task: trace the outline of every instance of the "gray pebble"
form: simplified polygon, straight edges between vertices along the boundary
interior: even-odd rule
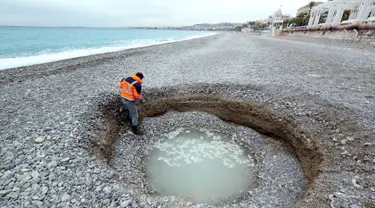
[[[0,190],[0,196],[3,196],[11,192],[11,190]]]
[[[12,192],[7,195],[9,198],[15,199],[18,199],[19,195],[19,192]]]
[[[57,162],[56,161],[52,161],[47,164],[47,168],[49,168],[49,169],[57,166]]]
[[[65,193],[61,196],[61,200],[64,201],[62,202],[70,200],[71,196],[69,194]]]
[[[35,180],[35,178],[39,178],[39,172],[37,171],[33,171],[31,174],[31,175]]]
[[[106,205],[109,205],[110,204],[110,200],[108,199],[106,199],[102,202]]]
[[[44,196],[48,191],[48,187],[44,186],[43,185],[41,192]]]
[[[102,190],[107,194],[110,194],[112,191],[110,187],[106,187]]]
[[[131,202],[131,200],[126,200],[128,201],[121,201],[120,204],[121,207],[124,208],[128,206],[129,206],[129,205]]]

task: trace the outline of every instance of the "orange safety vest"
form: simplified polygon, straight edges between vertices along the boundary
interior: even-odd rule
[[[121,92],[121,96],[126,99],[130,101],[139,101],[143,99],[142,97],[141,90],[142,80],[134,74],[132,76],[122,80],[120,83]]]

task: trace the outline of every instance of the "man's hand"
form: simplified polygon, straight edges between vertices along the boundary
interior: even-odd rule
[[[144,102],[145,104],[145,100],[143,99],[139,102],[143,104]]]

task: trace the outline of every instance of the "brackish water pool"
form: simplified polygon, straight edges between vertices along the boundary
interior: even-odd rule
[[[252,183],[254,163],[253,160],[240,145],[236,144],[231,138],[222,134],[208,131],[203,129],[197,130],[179,129],[167,134],[156,143],[147,161],[147,165],[149,176],[149,181],[151,185],[159,194],[168,196],[173,195],[190,198],[197,202],[202,202],[214,204],[233,199],[244,191],[250,190]]]

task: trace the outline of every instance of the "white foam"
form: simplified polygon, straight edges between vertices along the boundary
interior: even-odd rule
[[[19,67],[45,63],[73,58],[105,53],[112,52],[120,51],[129,49],[143,47],[163,44],[188,40],[210,36],[217,34],[215,33],[210,33],[208,34],[191,36],[181,39],[170,38],[166,40],[139,40],[130,44],[126,45],[113,46],[109,46],[97,48],[93,48],[70,50],[52,53],[46,53],[38,55],[28,56],[24,57],[4,58],[0,58],[0,70]]]

